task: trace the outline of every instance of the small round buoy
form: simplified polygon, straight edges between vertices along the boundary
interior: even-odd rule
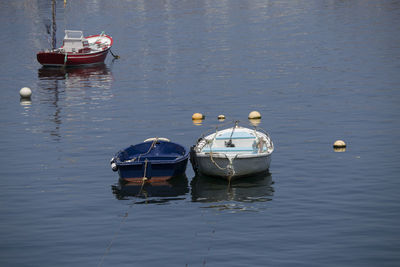
[[[338,140],[334,142],[333,147],[336,148],[344,148],[346,147],[346,143],[342,140]]]
[[[251,113],[250,111],[248,118],[251,119],[261,119],[261,114],[257,111],[252,111]]]
[[[24,88],[21,88],[19,92],[21,97],[24,98],[30,98],[32,94],[32,93],[31,89],[27,87],[22,87]]]
[[[200,113],[194,113],[192,116],[192,120],[200,120],[204,119],[204,115]]]
[[[225,116],[221,114],[221,115],[218,116],[218,120],[220,121],[224,121],[225,120]]]
[[[342,140],[338,140],[336,141],[335,141],[333,145],[334,151],[335,152],[345,152],[346,150],[346,143]]]

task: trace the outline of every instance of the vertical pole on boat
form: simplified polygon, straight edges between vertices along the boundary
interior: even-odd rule
[[[56,1],[54,0],[52,0],[52,49],[55,49],[56,47]]]

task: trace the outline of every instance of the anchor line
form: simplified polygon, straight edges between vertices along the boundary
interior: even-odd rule
[[[128,212],[126,212],[121,222],[119,227],[115,233],[114,234],[104,254],[103,255],[101,260],[98,266],[101,267],[103,263],[105,258],[108,254],[110,251],[114,241],[121,230],[128,216]],[[139,193],[135,196],[138,197],[142,194],[144,185],[148,179],[146,176],[147,174],[147,169],[148,161],[149,160],[145,159],[145,163],[144,172],[142,179],[142,184]],[[139,158],[143,155],[148,154],[155,145],[159,138],[155,138],[155,139],[152,143],[149,149],[146,153],[139,155],[138,159]],[[147,202],[147,195],[145,192],[145,196]],[[133,207],[129,204],[129,208]],[[134,158],[133,161],[137,159],[138,158]]]
[[[119,227],[114,234],[104,254],[103,255],[99,264],[98,267],[101,267],[103,263],[105,258],[108,254],[110,251],[114,241],[121,230],[124,223],[125,223],[126,219],[128,216],[128,212],[126,212],[123,217],[123,219],[120,224]]]
[[[112,49],[109,50],[111,54],[115,59],[119,59],[121,57],[119,56],[114,54],[111,50]]]
[[[116,238],[121,230],[128,216],[128,212],[126,212],[123,217],[123,218],[117,230],[114,234],[105,252],[102,257],[100,262],[98,266],[101,267],[103,263],[105,258],[111,250],[113,243]],[[146,176],[147,172],[147,165],[148,161],[146,158],[145,163],[144,174],[142,180],[142,184],[139,193],[135,196],[138,197],[142,194],[143,188],[145,184],[148,179]],[[147,194],[144,194],[146,199],[147,199]],[[131,206],[133,205],[129,205],[129,208],[133,207]]]
[[[148,160],[146,159],[145,161],[144,174],[143,174],[141,187],[137,195],[135,196],[138,197],[141,195],[141,194],[144,186],[148,179],[146,176],[147,172],[147,168]]]

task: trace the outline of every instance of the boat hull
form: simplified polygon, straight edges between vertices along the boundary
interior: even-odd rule
[[[112,160],[111,163],[113,170],[118,172],[121,181],[130,182],[141,182],[145,181],[150,182],[158,182],[165,181],[177,176],[184,175],[186,170],[189,154],[185,148],[178,144],[169,141],[153,140],[134,145],[118,152]]]
[[[257,130],[238,126],[236,122],[234,127],[221,130],[201,138],[197,142],[190,150],[190,156],[193,169],[197,174],[201,174],[209,176],[216,176],[224,178],[228,180],[236,179],[242,177],[250,176],[268,171],[271,163],[271,155],[274,149],[273,143],[268,134]]]
[[[232,163],[230,161],[225,155],[217,154],[212,155],[212,159],[209,153],[197,153],[193,151],[191,153],[191,161],[194,171],[199,174],[211,176],[220,177],[228,180],[232,180],[265,172],[268,172],[270,166],[271,160],[271,154],[259,155],[249,155],[243,154],[231,159]],[[232,168],[226,167],[232,164]]]
[[[146,163],[145,161],[138,162],[133,164],[125,165],[118,165],[118,173],[121,180],[127,182],[141,182],[145,176],[149,182],[162,182],[181,175],[185,173],[188,160],[188,156],[180,161],[171,163],[160,161],[154,161],[150,160]]]
[[[80,53],[67,53],[67,58],[65,57],[65,53],[48,51],[50,52],[42,51],[37,54],[37,58],[38,62],[44,66],[77,66],[95,64],[103,63],[107,56],[109,49],[94,53],[86,53],[88,54]]]

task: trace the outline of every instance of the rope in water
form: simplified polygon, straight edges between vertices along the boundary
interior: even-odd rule
[[[126,212],[123,217],[123,219],[120,224],[119,227],[114,234],[108,246],[107,247],[106,252],[104,253],[98,266],[101,267],[103,263],[106,256],[107,256],[110,251],[114,241],[121,230],[124,223],[125,223],[126,219],[128,216],[128,212]]]
[[[115,59],[119,59],[121,57],[119,56],[114,54],[111,50],[112,49],[109,50],[111,54]]]
[[[118,235],[122,228],[122,227],[126,221],[127,216],[128,218],[128,213],[127,211],[123,217],[123,219],[120,224],[118,229],[117,230],[114,234],[108,246],[107,247],[106,251],[103,255],[101,260],[98,266],[101,267],[103,263],[106,256],[110,251],[114,241]],[[145,163],[144,174],[142,180],[142,184],[139,193],[135,196],[138,197],[142,194],[143,188],[145,184],[148,179],[146,176],[147,172],[147,165],[148,161],[146,158]],[[144,194],[146,199],[147,199],[147,195],[145,194]],[[131,207],[131,206],[132,205],[128,206]],[[147,152],[148,153],[150,150]]]
[[[114,241],[118,235],[122,228],[122,227],[126,221],[126,219],[128,216],[128,212],[126,212],[117,230],[114,234],[105,252],[102,257],[100,262],[98,266],[101,267],[103,263],[105,258],[108,254],[110,251]],[[146,158],[145,161],[144,174],[143,174],[141,187],[138,194],[135,196],[138,197],[142,194],[144,186],[148,179],[146,176],[147,174],[148,161]],[[149,153],[154,147],[158,140],[158,138],[155,138],[155,139],[152,143],[149,149],[146,153],[140,154],[139,157],[133,159],[132,161],[135,161],[136,159],[140,159],[140,157]],[[147,196],[145,193],[144,195],[147,200]],[[128,206],[131,207],[131,206],[132,205]]]

